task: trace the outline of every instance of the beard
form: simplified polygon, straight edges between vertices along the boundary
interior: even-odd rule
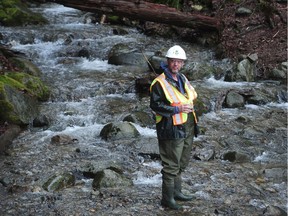
[[[179,68],[172,68],[170,69],[171,73],[177,74],[180,70]]]

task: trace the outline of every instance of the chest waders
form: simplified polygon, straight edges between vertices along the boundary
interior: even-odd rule
[[[191,112],[188,116],[188,121],[184,126],[186,130],[187,134],[186,138],[170,140],[159,140],[159,150],[162,162],[163,169],[161,170],[162,176],[162,196],[161,205],[177,210],[181,208],[176,202],[175,200],[188,201],[192,200],[192,196],[182,194],[182,183],[181,172],[185,170],[189,162],[192,145],[194,134],[194,123],[193,119],[194,117]]]

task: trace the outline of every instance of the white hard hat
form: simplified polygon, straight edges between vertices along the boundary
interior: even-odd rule
[[[176,45],[172,47],[167,51],[166,57],[169,58],[173,58],[185,60],[187,59],[185,51],[178,45]]]

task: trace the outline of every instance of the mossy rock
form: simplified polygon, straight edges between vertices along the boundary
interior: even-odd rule
[[[32,25],[39,24],[47,24],[48,22],[42,15],[37,13],[33,13],[22,1],[18,0],[1,0],[0,5],[0,23],[4,26],[20,26],[29,25],[34,24]]]
[[[0,86],[0,121],[2,122],[7,121],[7,122],[19,125],[26,125],[30,123],[32,119],[34,119],[38,114],[39,113],[38,104],[37,100],[35,98],[23,93],[17,89],[11,86],[1,83]]]
[[[44,183],[42,187],[47,191],[51,192],[56,191],[62,190],[63,189],[75,185],[75,176],[72,174],[67,172],[67,173],[60,174],[56,174],[52,176]]]
[[[49,89],[41,81],[38,77],[35,77],[25,73],[14,72],[10,72],[5,75],[0,75],[0,121],[6,121],[10,123],[19,124],[17,125],[28,124],[33,119],[37,116],[38,110],[38,100],[44,101],[49,98]]]
[[[18,116],[13,113],[13,105],[5,99],[5,96],[3,94],[4,90],[4,85],[0,83],[0,122],[5,121],[16,123],[20,123],[19,119],[16,117]]]
[[[94,190],[98,190],[104,188],[113,188],[128,187],[133,185],[133,183],[131,179],[129,179],[122,174],[116,172],[116,171],[109,169],[104,169],[106,170],[102,170],[96,173],[94,179],[92,183],[92,186]]]
[[[41,75],[41,71],[40,70],[37,66],[27,59],[20,57],[11,57],[13,58],[9,58],[9,60],[13,65],[13,66],[18,68],[21,72],[24,72],[33,76],[35,76],[37,77]]]
[[[109,123],[105,125],[102,129],[100,133],[100,137],[106,140],[110,140],[127,139],[136,138],[140,136],[140,134],[139,132],[134,125],[129,122],[112,122],[114,123]]]
[[[40,101],[44,101],[48,100],[50,93],[49,88],[45,85],[43,83],[40,79],[41,78],[37,77],[24,73],[18,72],[9,72],[11,73],[6,73],[6,77],[11,78],[17,82],[21,83],[20,84],[19,86],[22,86],[23,90],[27,90],[27,92],[33,96],[34,96]],[[0,77],[0,82],[1,80],[1,75]]]
[[[2,121],[6,121],[16,123],[16,124],[21,122],[15,113],[14,111],[13,113],[14,108],[13,104],[7,100],[7,96],[5,86],[6,85],[12,86],[12,88],[16,88],[20,89],[24,87],[23,85],[8,77],[4,76],[0,76],[0,120]]]

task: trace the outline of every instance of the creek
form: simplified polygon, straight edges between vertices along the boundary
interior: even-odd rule
[[[133,88],[135,81],[143,72],[133,66],[108,64],[108,55],[113,46],[120,43],[133,44],[136,48],[151,52],[166,50],[176,43],[181,44],[194,65],[203,62],[212,67],[216,65],[224,70],[231,68],[231,63],[227,60],[215,60],[211,50],[184,42],[154,37],[145,36],[133,28],[123,27],[128,34],[116,36],[113,32],[117,26],[90,23],[84,12],[54,4],[45,4],[32,10],[42,13],[51,23],[44,26],[33,26],[6,28],[0,27],[6,43],[11,45],[12,49],[23,53],[42,70],[42,78],[52,89],[50,101],[41,104],[41,115],[49,117],[49,127],[37,128],[32,125],[15,139],[11,147],[9,155],[1,155],[0,186],[0,215],[160,215],[248,215],[286,215],[287,209],[287,102],[280,100],[260,105],[248,104],[241,108],[224,108],[219,110],[214,107],[218,93],[225,89],[278,89],[279,85],[273,82],[226,82],[209,77],[191,82],[200,97],[208,93],[211,106],[208,113],[201,116],[199,124],[205,132],[195,139],[189,167],[184,174],[184,190],[193,194],[195,198],[192,202],[182,203],[185,209],[179,213],[164,209],[160,206],[161,190],[161,164],[158,158],[137,154],[135,141],[144,145],[148,142],[157,142],[154,126],[145,126],[135,125],[141,136],[139,140],[119,140],[111,142],[102,140],[99,135],[104,125],[110,122],[121,121],[123,117],[137,109],[149,112],[149,96],[140,97]],[[79,168],[94,162],[104,164],[119,163],[133,182],[133,186],[128,188],[105,188],[99,191],[91,189],[92,180],[79,173]],[[45,191],[41,186],[53,173],[68,171],[74,173],[77,178],[75,185],[56,192]],[[69,145],[57,146],[51,145],[51,138],[59,134],[65,134],[75,138],[79,142]],[[88,58],[75,56],[83,48],[90,53]],[[12,185],[8,190],[7,185]]]

